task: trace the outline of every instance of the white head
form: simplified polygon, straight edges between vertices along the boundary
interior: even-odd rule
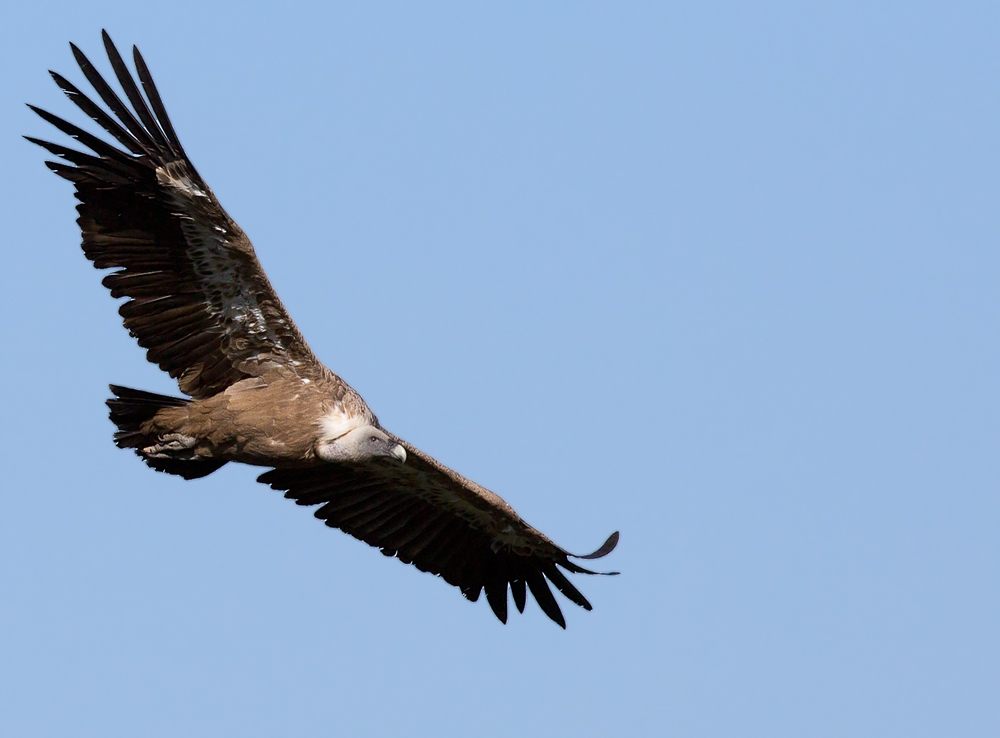
[[[316,444],[316,453],[319,458],[328,462],[360,462],[379,457],[386,457],[405,462],[406,452],[402,445],[394,441],[382,430],[370,425],[363,425],[335,438],[321,438]]]

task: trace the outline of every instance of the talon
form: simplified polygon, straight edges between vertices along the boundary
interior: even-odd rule
[[[177,450],[193,448],[197,441],[194,437],[176,433],[163,435],[159,440],[168,442],[164,447],[173,450]]]

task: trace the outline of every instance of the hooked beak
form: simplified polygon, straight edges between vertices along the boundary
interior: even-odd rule
[[[390,453],[394,457],[400,460],[401,463],[405,463],[407,455],[405,450],[403,446],[397,443],[392,449]]]

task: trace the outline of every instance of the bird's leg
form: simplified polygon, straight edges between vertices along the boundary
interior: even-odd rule
[[[141,449],[144,455],[151,458],[194,459],[196,454],[192,451],[197,442],[197,438],[177,433],[170,433],[159,437],[158,444]]]

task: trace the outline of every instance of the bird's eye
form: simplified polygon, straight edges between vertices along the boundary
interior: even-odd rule
[[[373,443],[377,443],[381,440],[379,438],[375,436],[371,436],[369,440]]]

